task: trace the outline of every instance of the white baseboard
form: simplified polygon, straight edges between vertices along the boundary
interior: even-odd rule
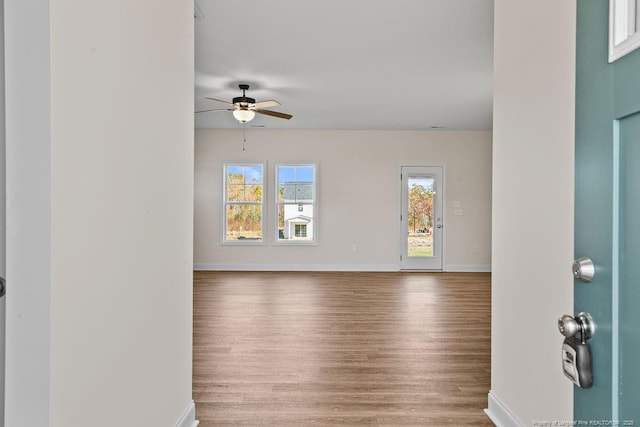
[[[187,406],[183,414],[180,418],[176,424],[176,427],[196,427],[199,425],[199,421],[195,419],[195,404],[193,399]]]
[[[491,390],[488,395],[488,408],[484,410],[486,414],[497,427],[526,427],[524,423],[508,409]]]
[[[337,271],[360,272],[395,272],[400,271],[398,264],[261,264],[201,263],[194,263],[193,268],[196,271]],[[446,272],[491,272],[491,264],[448,264],[445,269]]]
[[[194,263],[193,270],[200,271],[331,271],[376,272],[395,272],[399,271],[397,264],[303,264],[237,264],[215,263]]]
[[[448,264],[445,268],[445,272],[491,272],[491,264]]]

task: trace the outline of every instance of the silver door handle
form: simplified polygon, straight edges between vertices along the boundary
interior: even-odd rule
[[[564,315],[558,319],[558,331],[564,336],[568,338],[576,336],[580,333],[580,337],[583,342],[591,338],[595,333],[595,324],[590,314],[585,312],[580,312],[574,316],[568,315]],[[584,331],[584,336],[582,335]]]
[[[439,224],[435,227],[439,228],[442,228],[442,224]]]
[[[6,283],[4,278],[2,277],[0,277],[0,297],[2,297],[5,295],[6,291]]]

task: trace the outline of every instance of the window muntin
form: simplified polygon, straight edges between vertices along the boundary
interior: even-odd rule
[[[265,240],[263,234],[264,226],[264,205],[265,201],[264,192],[264,164],[224,164],[224,200],[223,243],[261,243]]]
[[[317,225],[316,210],[317,206],[316,197],[316,166],[312,164],[285,165],[278,164],[275,171],[276,179],[276,242],[283,243],[312,243],[316,241]]]
[[[298,238],[303,238],[307,237],[307,224],[295,224],[295,237]]]

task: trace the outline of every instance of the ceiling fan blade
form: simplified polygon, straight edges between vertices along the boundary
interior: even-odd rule
[[[215,98],[209,97],[205,97],[205,99],[211,100],[219,102],[230,105],[234,105],[233,104],[227,101],[222,100]]]
[[[258,113],[279,118],[290,120],[293,116],[289,114],[274,111],[268,110],[264,110],[256,109],[252,111],[254,111]]]
[[[195,113],[213,112],[234,111],[232,110],[234,109],[209,109],[205,110],[195,111]]]
[[[264,101],[258,102],[254,104],[255,108],[259,108],[258,109],[262,108],[273,107],[281,105],[278,101],[272,100],[267,100],[269,101]]]

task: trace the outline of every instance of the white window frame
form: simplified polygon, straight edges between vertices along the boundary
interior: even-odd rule
[[[640,47],[640,22],[636,22],[638,19],[638,0],[609,0],[609,63],[611,63]]]
[[[223,172],[222,189],[223,196],[221,214],[221,232],[220,241],[221,245],[264,245],[267,239],[266,238],[267,229],[266,224],[268,194],[267,193],[267,165],[263,162],[225,162],[223,165]],[[241,203],[227,201],[227,171],[229,167],[262,167],[262,200],[260,203],[256,202],[247,202]],[[227,232],[227,221],[226,214],[228,204],[237,204],[260,205],[262,214],[261,217],[261,223],[262,235],[261,239],[231,240],[226,240]]]
[[[274,166],[274,216],[273,220],[274,230],[274,245],[318,245],[318,232],[319,228],[318,213],[318,163],[312,162],[300,162],[298,163],[276,163]],[[312,239],[294,237],[289,239],[281,239],[279,236],[279,206],[285,204],[278,201],[279,189],[279,167],[313,167],[313,180],[312,203],[302,203],[313,205],[312,218],[313,223],[312,228]],[[298,205],[298,203],[289,203],[293,205]],[[307,224],[307,234],[309,228]]]

